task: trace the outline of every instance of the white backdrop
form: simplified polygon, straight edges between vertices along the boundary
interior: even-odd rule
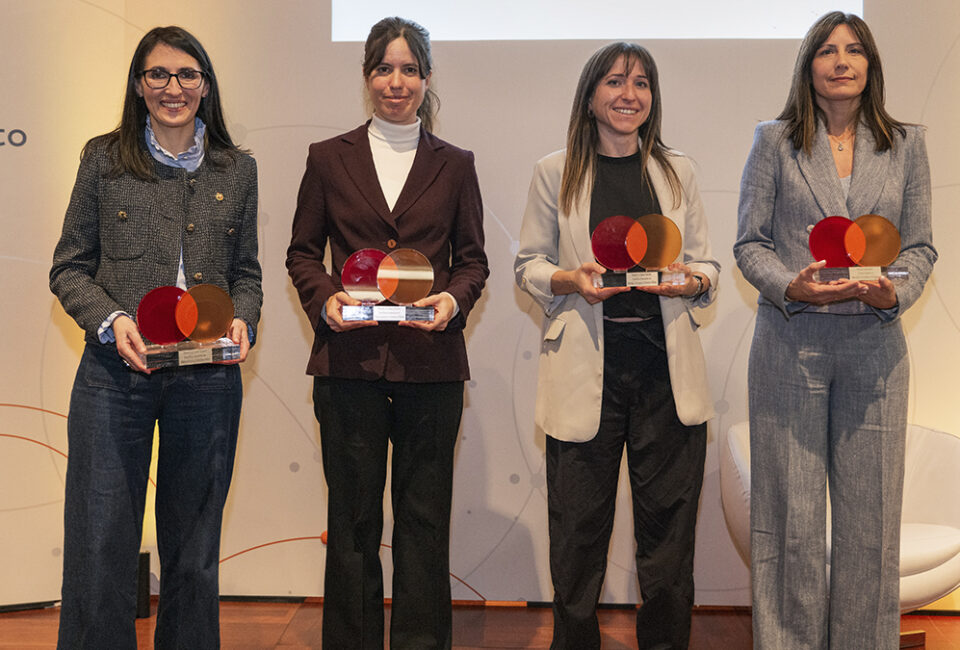
[[[0,0],[0,294],[4,307],[0,343],[0,605],[59,599],[66,410],[83,335],[47,290],[47,274],[84,141],[117,125],[128,60],[139,38],[154,25],[179,24],[196,34],[211,54],[220,79],[233,138],[254,151],[260,170],[260,229],[265,299],[259,342],[243,369],[246,392],[238,456],[222,540],[222,593],[253,595],[321,595],[323,582],[325,490],[305,368],[311,335],[282,263],[308,143],[348,130],[364,120],[359,43],[330,43],[330,4],[307,0],[237,1]],[[602,41],[555,42],[435,42],[434,86],[442,98],[438,135],[475,152],[484,201],[491,278],[467,330],[472,370],[457,457],[451,561],[455,599],[550,601],[542,436],[532,425],[539,312],[513,283],[512,262],[533,162],[562,145],[571,99],[581,66]],[[665,107],[664,140],[696,158],[715,252],[723,265],[719,303],[708,312],[702,333],[718,416],[712,420],[695,560],[698,604],[748,604],[748,573],[729,540],[720,505],[716,443],[718,432],[746,417],[746,361],[755,313],[756,292],[743,281],[732,260],[739,178],[756,122],[776,116],[785,98],[798,40],[646,40],[660,67]],[[922,299],[904,318],[912,356],[910,421],[960,434],[953,369],[960,363],[960,286],[956,282],[960,228],[953,216],[960,201],[960,5],[954,0],[866,0],[865,11],[884,56],[890,111],[899,119],[926,124],[934,190],[934,233],[942,257]],[[622,485],[604,601],[636,603],[632,536],[626,486]],[[390,555],[383,553],[389,595]],[[389,545],[391,522],[388,514],[383,540]],[[947,606],[960,610],[956,594]],[[429,17],[410,16],[430,27]]]

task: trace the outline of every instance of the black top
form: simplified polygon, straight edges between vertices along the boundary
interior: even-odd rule
[[[641,152],[629,156],[617,157],[597,156],[596,176],[591,197],[590,218],[591,233],[608,216],[625,215],[635,219],[648,214],[660,214],[660,206],[656,195],[642,174]],[[630,290],[613,296],[603,302],[604,318],[640,317],[645,318],[657,317],[653,321],[662,326],[659,299],[657,295],[638,290]]]

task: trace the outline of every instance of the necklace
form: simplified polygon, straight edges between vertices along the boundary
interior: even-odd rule
[[[851,132],[847,138],[842,139],[839,137],[828,134],[828,139],[832,142],[836,144],[838,151],[845,151],[845,145],[852,141],[855,136],[855,132]]]

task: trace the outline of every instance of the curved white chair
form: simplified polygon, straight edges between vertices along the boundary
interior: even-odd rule
[[[960,587],[960,438],[950,434],[910,424],[907,429],[900,557],[900,611],[909,611],[931,603]],[[727,525],[736,548],[748,567],[750,556],[750,469],[749,424],[741,421],[720,436],[720,477],[722,504]],[[830,559],[828,512],[827,563]]]

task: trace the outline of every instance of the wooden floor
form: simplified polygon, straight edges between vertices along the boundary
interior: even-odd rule
[[[315,602],[243,602],[223,601],[221,605],[221,626],[222,644],[224,649],[300,649],[321,647],[322,604]],[[549,648],[552,622],[550,609],[544,607],[468,606],[461,605],[454,608],[453,636],[455,649],[492,649]],[[693,617],[690,650],[737,650],[751,648],[750,614],[748,610],[721,608],[697,608]],[[16,648],[20,650],[55,647],[59,609],[45,609],[0,613],[0,648]],[[927,650],[960,650],[960,616],[933,616],[912,614],[903,616],[901,626],[903,630],[925,629]],[[636,649],[634,634],[634,611],[630,609],[601,609],[600,616],[604,650]],[[140,650],[153,649],[152,636],[155,617],[137,621]]]

